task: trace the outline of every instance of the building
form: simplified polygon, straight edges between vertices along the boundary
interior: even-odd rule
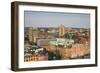
[[[32,42],[33,40],[33,28],[31,27],[29,27],[28,32],[29,41]]]
[[[35,44],[37,41],[38,36],[39,38],[38,34],[39,36],[39,32],[37,28],[35,29],[33,29],[32,40]]]
[[[59,37],[63,37],[65,33],[65,28],[63,24],[62,23],[59,27]]]
[[[39,35],[39,31],[38,28],[29,27],[25,27],[25,38],[27,38],[29,42],[34,42],[35,44]]]

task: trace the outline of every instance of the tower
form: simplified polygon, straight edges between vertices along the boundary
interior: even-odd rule
[[[59,27],[59,37],[63,37],[65,33],[65,29],[63,24],[62,23]]]
[[[33,40],[33,28],[31,27],[30,26],[28,31],[29,35],[29,41],[32,42]]]

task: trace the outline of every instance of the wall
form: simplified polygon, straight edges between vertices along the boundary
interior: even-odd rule
[[[10,39],[11,35],[10,37],[11,33],[11,16],[10,7],[11,9],[10,3],[15,0],[0,0],[0,73],[14,73],[14,72],[10,70],[10,60],[11,56],[10,58],[11,50],[11,45],[10,47],[11,43],[11,37]],[[99,12],[97,13],[100,13],[100,4],[99,6],[100,0],[18,0],[21,1],[32,1],[37,2],[35,1],[39,2],[43,2],[54,3],[71,4],[86,5],[90,5],[97,6],[98,4],[99,10],[98,9]],[[34,73],[43,73],[41,72],[46,73],[53,73],[57,72],[55,73],[59,72],[60,73],[60,72],[64,73],[68,72],[66,73],[87,73],[85,72],[92,73],[99,73],[100,71],[100,66],[96,67],[94,67],[82,68],[64,69],[46,70],[34,71]],[[24,73],[33,73],[33,71],[27,71],[25,72],[21,72]],[[100,46],[98,46],[98,51],[100,52],[100,48],[99,50]],[[98,14],[98,20],[100,16],[100,14]],[[99,66],[100,64],[100,56],[99,58]],[[98,36],[99,38],[100,36],[100,32]],[[100,38],[98,39],[99,41],[100,44]],[[98,25],[98,29],[100,26],[100,25]],[[100,31],[100,29],[97,30]],[[99,53],[98,55],[100,55],[100,53]],[[98,24],[100,23],[99,21]]]

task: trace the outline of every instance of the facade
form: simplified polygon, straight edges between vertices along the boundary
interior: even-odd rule
[[[63,24],[62,23],[59,27],[59,37],[63,37],[65,33],[65,28]]]
[[[29,56],[25,56],[24,59],[25,62],[34,61],[41,61],[48,60],[48,56],[46,55],[27,55]]]
[[[31,27],[29,27],[28,33],[29,41],[32,42],[33,40],[33,28]]]
[[[37,28],[32,30],[34,31],[31,33],[33,33],[32,36],[32,42],[36,43],[37,41],[38,35],[39,33]]]

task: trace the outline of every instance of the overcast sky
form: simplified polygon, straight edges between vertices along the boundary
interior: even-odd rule
[[[31,11],[24,11],[25,18],[24,19],[25,27],[32,27],[36,28],[37,27],[57,27],[61,24],[62,24],[66,27],[70,27],[83,28],[90,28],[90,14],[82,13],[70,13],[56,12],[45,12]]]

